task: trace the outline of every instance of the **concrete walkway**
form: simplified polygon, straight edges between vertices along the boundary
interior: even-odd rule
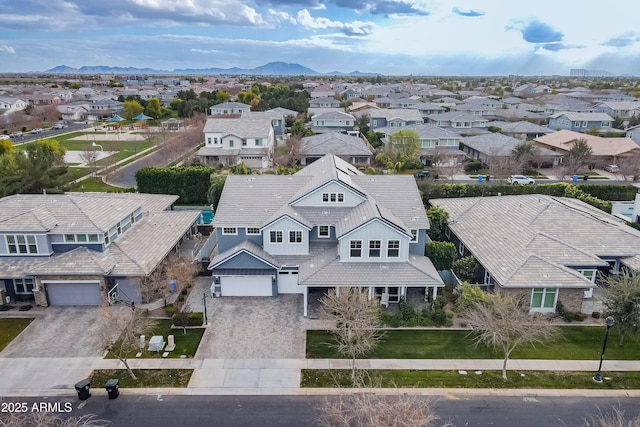
[[[126,393],[132,394],[267,395],[332,394],[346,391],[342,389],[301,389],[300,385],[301,369],[350,369],[350,361],[343,359],[130,359],[130,366],[135,369],[195,369],[187,388],[177,389],[126,389]],[[0,396],[76,396],[74,384],[85,378],[95,369],[124,369],[118,360],[95,357],[65,358],[32,358],[0,358]],[[501,370],[502,360],[493,359],[419,360],[398,360],[372,359],[356,361],[357,367],[364,369],[460,370],[470,371]],[[412,393],[442,395],[543,395],[590,396],[640,396],[640,390],[558,390],[492,389],[402,389]],[[579,371],[596,372],[598,360],[514,360],[509,361],[508,370]],[[603,361],[603,372],[614,371],[640,371],[640,361]],[[107,394],[101,385],[94,384],[92,389],[98,394]],[[392,389],[383,391],[389,393]]]

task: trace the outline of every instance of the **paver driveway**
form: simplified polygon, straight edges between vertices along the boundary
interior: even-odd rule
[[[101,355],[101,336],[107,319],[100,315],[102,307],[77,307],[49,307],[44,310],[44,314],[38,317],[15,339],[0,353],[0,357],[74,357],[97,356]],[[122,307],[115,310],[129,310],[128,308]]]

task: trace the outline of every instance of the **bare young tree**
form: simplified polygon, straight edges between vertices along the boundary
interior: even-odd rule
[[[456,174],[462,173],[463,169],[462,161],[461,163],[456,154],[449,152],[450,151],[439,147],[435,149],[435,154],[433,155],[432,164],[439,176],[444,176],[449,180],[453,180]]]
[[[634,178],[640,176],[640,156],[635,155],[630,157],[623,157],[618,159],[617,164],[619,168],[619,175],[623,176],[626,181],[630,177]]]
[[[95,414],[90,414],[79,416],[75,416],[63,419],[57,414],[50,412],[40,412],[34,411],[25,413],[10,413],[0,419],[0,427],[49,427],[53,426],[60,427],[103,427],[111,424],[110,421],[99,419]]]
[[[640,414],[632,418],[626,416],[625,411],[616,405],[611,413],[604,413],[600,410],[599,414],[588,419],[584,419],[583,427],[640,427]]]
[[[377,299],[369,299],[367,290],[353,287],[342,287],[337,291],[333,288],[320,300],[322,311],[327,317],[333,318],[336,322],[336,329],[334,333],[336,340],[335,347],[339,353],[350,358],[352,363],[352,379],[355,380],[355,359],[368,353],[373,350],[381,338],[379,308]]]
[[[519,163],[514,157],[508,156],[493,156],[488,159],[489,170],[491,175],[495,178],[502,181],[507,179],[511,175],[517,173],[519,169]]]
[[[327,397],[319,409],[320,415],[317,424],[324,427],[365,427],[374,426],[397,427],[427,427],[436,426],[440,418],[434,413],[433,400],[423,396],[411,395],[397,391],[391,395],[380,395],[368,392],[363,392]]]
[[[141,278],[139,288],[142,299],[146,302],[151,302],[158,298],[164,298],[164,307],[170,295],[169,283],[164,273],[164,265],[161,264],[149,274]]]
[[[91,172],[95,177],[97,170],[97,162],[98,152],[95,150],[85,150],[81,152],[80,157],[83,162],[89,166]]]
[[[301,151],[302,141],[299,136],[290,136],[285,140],[285,144],[286,150],[281,150],[285,153],[275,156],[274,162],[276,165],[287,167],[291,167],[295,165],[300,161],[301,157]]]
[[[592,156],[592,149],[586,140],[581,138],[575,141],[571,148],[569,150],[563,157],[563,164],[566,169],[566,173],[570,176],[578,173],[580,169],[586,166],[590,163]]]
[[[507,380],[506,368],[510,355],[514,349],[521,345],[529,344],[533,345],[543,343],[550,340],[559,334],[559,329],[543,317],[529,314],[524,306],[522,301],[511,296],[498,293],[489,295],[486,302],[473,305],[462,312],[462,319],[472,330],[476,345],[483,344],[503,351],[504,357],[502,369],[502,379]]]
[[[181,257],[177,253],[173,252],[164,260],[164,275],[167,280],[176,280],[176,291],[181,291],[187,285],[192,283],[197,273],[197,266],[195,263]]]
[[[102,315],[107,321],[101,333],[102,344],[104,349],[110,351],[112,355],[122,362],[133,380],[138,380],[128,363],[128,359],[131,354],[135,354],[140,349],[140,335],[146,335],[154,329],[156,322],[143,314],[141,310],[116,310],[112,307],[104,307]]]
[[[183,334],[187,334],[186,327],[190,325],[190,320],[189,315],[191,312],[191,307],[186,303],[180,303],[177,310],[175,314],[175,318],[174,320],[176,325],[183,328]]]

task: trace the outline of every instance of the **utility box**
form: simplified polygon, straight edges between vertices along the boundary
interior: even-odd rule
[[[87,400],[90,396],[91,398],[90,389],[90,382],[87,378],[75,384],[75,388],[78,394],[78,398],[81,400]]]
[[[119,385],[118,387],[119,380],[117,379],[110,379],[105,383],[105,388],[108,394],[108,398],[111,399],[116,399],[119,395]]]

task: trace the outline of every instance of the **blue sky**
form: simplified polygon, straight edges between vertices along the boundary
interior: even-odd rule
[[[611,3],[556,0],[523,1],[519,0],[252,0],[0,0],[0,72],[42,71],[62,64],[74,67],[93,65],[147,67],[163,70],[190,68],[229,67],[251,68],[273,61],[298,63],[320,72],[356,70],[396,75],[537,75],[568,74],[571,68],[603,69],[618,74],[640,74],[640,28],[637,23],[637,0],[620,0]]]

